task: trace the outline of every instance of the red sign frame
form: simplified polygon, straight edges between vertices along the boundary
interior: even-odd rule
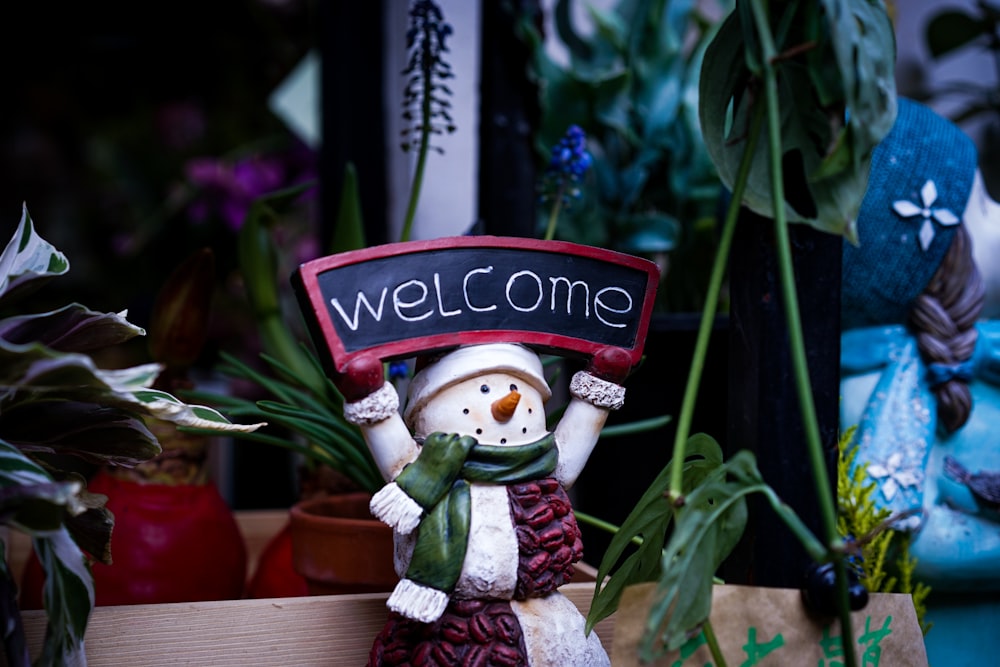
[[[388,244],[319,258],[302,264],[292,276],[303,314],[317,344],[322,340],[330,357],[323,361],[340,373],[351,359],[362,353],[374,353],[382,360],[398,359],[463,345],[496,342],[518,342],[550,353],[587,356],[611,343],[630,352],[633,365],[640,361],[659,280],[659,269],[653,262],[628,254],[569,242],[483,235],[452,237]],[[558,324],[537,328],[533,324],[547,317],[552,321],[562,316],[556,313],[556,280],[567,289],[565,306],[568,314],[576,285],[583,284],[582,278],[575,283],[563,276],[550,277],[552,313],[543,308],[540,315],[531,319],[532,327],[491,323],[488,328],[476,327],[408,335],[353,347],[344,343],[344,322],[351,325],[351,316],[339,304],[340,332],[329,303],[337,301],[325,289],[346,285],[357,293],[353,317],[354,328],[358,328],[363,304],[372,316],[377,312],[363,295],[361,282],[371,283],[382,278],[395,267],[405,263],[426,273],[429,259],[436,266],[431,289],[437,286],[437,306],[441,315],[460,315],[461,307],[450,311],[443,305],[440,273],[453,265],[452,257],[467,261],[471,253],[491,263],[488,269],[474,269],[464,274],[465,287],[474,272],[477,282],[493,271],[495,263],[508,262],[497,271],[497,276],[512,262],[524,260],[541,271],[551,265],[558,271],[571,270],[591,280],[605,278],[629,284],[630,288],[605,287],[626,295],[631,308],[639,298],[639,308],[629,316],[627,330],[611,332],[625,337],[626,342],[604,340],[581,324],[580,332],[559,330]],[[517,275],[532,273],[539,290],[536,306],[542,302],[543,281],[527,269],[511,276],[506,284],[508,302],[518,311],[528,311],[510,301],[511,284]],[[417,303],[398,299],[399,282],[393,296],[396,314],[403,316],[400,307],[413,308]],[[603,305],[607,314],[626,312],[606,305],[596,295],[592,303],[595,316]],[[382,317],[388,287],[383,287],[377,313]],[[495,306],[475,308],[466,293],[464,303],[476,311],[496,310]],[[428,295],[426,283],[412,279],[403,285],[422,285],[425,299]],[[413,321],[433,314],[429,312],[405,319]],[[348,276],[346,281],[333,281],[333,277]],[[626,324],[612,323],[613,327],[625,328]],[[586,303],[588,319],[592,304]],[[587,284],[586,299],[592,298]],[[513,313],[524,321],[524,313]],[[366,277],[360,278],[360,271],[367,271]],[[446,324],[459,326],[454,319]]]

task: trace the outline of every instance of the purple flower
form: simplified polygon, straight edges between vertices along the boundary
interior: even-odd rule
[[[231,230],[237,230],[241,227],[248,210],[254,201],[261,196],[282,188],[302,182],[312,177],[314,160],[306,161],[300,153],[294,151],[286,155],[256,155],[233,162],[216,158],[198,158],[187,162],[185,174],[188,181],[197,191],[197,195],[187,211],[195,223],[202,223],[213,215],[218,215]]]

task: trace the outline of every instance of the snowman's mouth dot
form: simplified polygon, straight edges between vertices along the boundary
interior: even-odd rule
[[[525,434],[527,433],[527,428],[525,427],[522,428],[522,433]]]
[[[470,409],[467,408],[463,409],[463,414],[469,414],[469,410]]]
[[[500,444],[506,444],[507,440],[506,438],[502,438],[500,441]]]
[[[476,430],[476,434],[478,435],[482,434],[482,430],[481,428],[477,428]]]

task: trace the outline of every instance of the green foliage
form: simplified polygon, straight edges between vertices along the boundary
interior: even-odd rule
[[[892,25],[881,3],[873,0],[824,0],[820,2],[789,2],[769,17],[778,53],[778,95],[785,216],[788,221],[799,222],[857,241],[853,225],[866,188],[871,152],[894,123],[896,98],[894,77],[895,39]],[[699,93],[699,113],[708,151],[726,186],[732,189],[745,148],[752,110],[760,98],[761,50],[749,13],[750,2],[741,2],[723,23],[705,56]],[[755,152],[743,204],[765,217],[774,217],[768,143],[762,141]]]
[[[325,465],[343,474],[360,488],[374,493],[385,484],[359,429],[343,418],[343,399],[331,381],[325,377],[318,387],[308,385],[279,360],[266,354],[260,355],[267,367],[262,372],[226,353],[221,353],[222,361],[215,367],[223,376],[251,383],[267,392],[270,398],[254,401],[238,397],[201,392],[188,392],[184,396],[214,404],[233,419],[266,421],[282,430],[265,429],[252,433],[237,434],[240,438],[287,449],[301,455],[308,465]],[[313,366],[313,373],[322,376],[322,368],[312,352],[303,345],[299,353]]]
[[[931,626],[925,619],[927,598],[931,591],[929,586],[913,579],[916,560],[909,553],[909,535],[892,529],[890,525],[892,519],[890,509],[877,507],[871,496],[878,489],[875,483],[865,483],[866,473],[863,466],[852,466],[858,450],[852,439],[857,428],[852,426],[840,438],[837,471],[838,529],[843,536],[853,536],[860,550],[861,582],[871,592],[911,594],[918,620],[925,636]]]
[[[985,2],[979,2],[980,13],[978,17],[963,10],[952,8],[943,9],[928,21],[925,30],[927,46],[932,57],[940,58],[957,50],[971,46],[977,41],[984,45],[994,41],[1000,21],[1000,11]]]
[[[700,15],[694,0],[623,0],[607,11],[586,5],[595,31],[586,37],[575,29],[570,19],[574,3],[569,0],[558,0],[554,12],[557,42],[567,50],[569,62],[564,66],[549,56],[540,34],[534,26],[525,22],[523,32],[534,53],[534,75],[539,82],[543,121],[536,141],[540,164],[546,164],[551,149],[571,124],[583,128],[594,162],[581,189],[582,199],[561,214],[557,238],[647,256],[669,256],[670,269],[658,294],[661,306],[671,310],[693,310],[701,306],[706,264],[692,261],[692,255],[714,244],[696,229],[713,224],[721,187],[719,179],[702,142],[697,115],[697,85],[703,51],[715,27]],[[548,212],[539,208],[539,224],[542,229]]]
[[[223,351],[215,369],[226,377],[253,385],[266,393],[267,398],[256,400],[210,392],[192,391],[184,393],[184,397],[215,405],[232,419],[266,421],[272,428],[235,435],[240,438],[284,448],[300,455],[308,466],[325,465],[339,472],[360,488],[372,492],[377,491],[384,482],[358,428],[343,417],[343,397],[326,374],[305,334],[290,323],[301,321],[294,304],[287,303],[290,296],[279,281],[279,260],[274,239],[274,225],[301,189],[275,192],[259,198],[251,206],[239,236],[240,266],[263,348],[258,363],[249,363]],[[355,168],[349,163],[345,172],[331,253],[360,249],[365,244]]]
[[[976,2],[978,13],[971,13],[964,8],[950,7],[943,8],[931,17],[925,28],[926,43],[931,56],[936,59],[950,58],[957,51],[967,51],[979,48],[991,51],[995,65],[1000,51],[1000,8],[984,0]],[[995,85],[987,79],[962,76],[953,80],[945,80],[923,95],[928,98],[953,97],[955,104],[949,116],[954,122],[959,123],[987,114],[994,116],[1000,112],[1000,103],[997,99]]]
[[[729,461],[724,461],[721,449],[715,440],[706,434],[695,434],[687,441],[683,472],[682,502],[671,505],[668,497],[673,460],[664,468],[637,503],[612,540],[598,569],[598,581],[611,575],[606,585],[595,592],[587,622],[588,630],[616,610],[624,588],[635,583],[657,581],[657,587],[640,648],[643,660],[652,660],[668,651],[675,650],[699,632],[709,617],[715,572],[737,544],[745,529],[747,518],[746,497],[754,492],[763,494],[776,513],[802,542],[810,555],[817,559],[824,558],[825,549],[788,506],[783,503],[761,477],[752,454],[746,451],[737,452]]]
[[[111,562],[110,542],[114,519],[104,505],[106,496],[86,493],[84,478],[64,468],[66,456],[101,465],[131,467],[160,453],[160,445],[144,421],[150,418],[217,431],[251,431],[259,426],[233,424],[214,409],[183,403],[170,394],[150,388],[163,368],[156,363],[111,370],[100,367],[89,354],[146,334],[122,313],[98,313],[76,303],[46,313],[19,313],[25,298],[46,283],[69,272],[69,263],[65,256],[37,234],[25,205],[16,233],[0,256],[0,428],[0,516],[4,525],[29,535],[47,577],[42,596],[49,619],[39,665],[86,664],[82,640],[95,598],[89,561]],[[4,561],[1,605],[5,611],[4,643],[9,665],[23,665],[28,659],[10,571]]]
[[[657,598],[643,635],[640,658],[646,659],[680,645],[708,623],[713,574],[739,537],[741,504],[748,493],[761,493],[816,563],[835,563],[845,665],[856,665],[848,608],[843,541],[839,539],[833,492],[820,480],[816,488],[825,540],[821,542],[761,478],[751,452],[739,451],[725,464],[720,454],[695,456],[708,469],[691,479],[688,470],[673,466],[707,444],[698,436],[687,438],[712,319],[719,304],[721,276],[740,207],[747,206],[773,218],[782,298],[784,302],[795,385],[805,430],[805,445],[815,481],[827,478],[808,372],[787,224],[793,221],[808,222],[825,231],[851,236],[849,225],[863,198],[871,150],[892,125],[896,113],[892,78],[894,37],[882,4],[864,0],[780,3],[779,7],[761,0],[742,0],[725,20],[706,50],[700,83],[699,112],[711,157],[732,193],[715,258],[670,465],[657,478],[629,516],[600,567],[599,580],[610,573],[612,579],[596,594],[588,621],[589,628],[615,608],[621,591],[630,584],[658,579]],[[675,522],[660,565],[653,564],[650,551],[660,547],[671,520]],[[626,545],[639,538],[644,559],[633,556],[617,567]],[[814,209],[809,217],[794,214],[787,196]]]
[[[669,529],[674,517],[666,494],[672,461],[657,476],[634,507],[610,542],[598,569],[597,580],[602,581],[609,575],[613,575],[606,585],[595,591],[587,622],[588,631],[616,610],[624,588],[629,584],[658,580],[663,571],[663,550]],[[686,490],[690,490],[700,481],[719,469],[722,464],[722,453],[717,443],[708,436],[693,436],[689,444],[689,454],[684,463]],[[634,550],[637,541],[641,546]]]

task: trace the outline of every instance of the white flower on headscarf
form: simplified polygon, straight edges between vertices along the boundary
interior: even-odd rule
[[[931,221],[933,220],[944,226],[951,226],[959,223],[959,219],[951,210],[944,208],[932,208],[933,203],[937,200],[938,193],[935,184],[932,180],[928,180],[921,189],[920,194],[922,206],[906,200],[899,200],[893,203],[893,209],[904,218],[920,216],[923,221],[919,233],[921,249],[926,251],[935,235],[934,227]]]
[[[901,488],[917,486],[921,480],[921,472],[914,468],[902,468],[903,458],[902,453],[896,452],[889,456],[884,465],[874,463],[867,466],[867,471],[870,476],[881,482],[881,491],[887,502],[891,502]]]

